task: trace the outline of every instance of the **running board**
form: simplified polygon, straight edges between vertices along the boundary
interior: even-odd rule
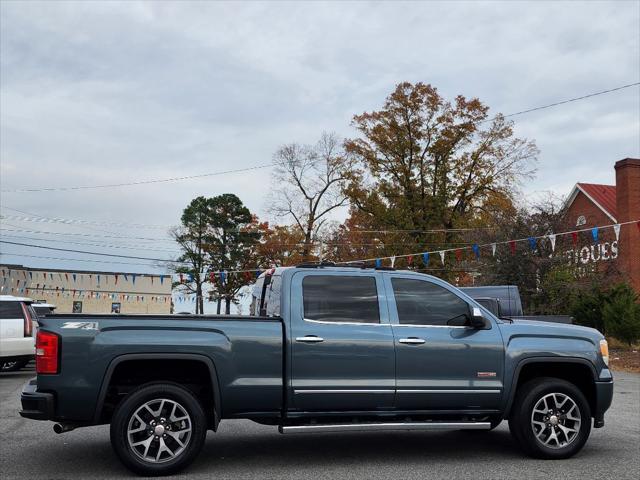
[[[393,423],[362,423],[340,424],[319,424],[309,425],[279,426],[279,432],[283,434],[325,432],[352,432],[375,431],[404,430],[456,430],[460,429],[475,430],[487,430],[491,428],[491,422],[397,422]]]

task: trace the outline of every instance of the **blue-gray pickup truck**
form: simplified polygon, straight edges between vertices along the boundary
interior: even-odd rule
[[[613,395],[613,379],[608,367],[608,347],[603,335],[593,329],[569,325],[499,319],[461,291],[437,278],[415,272],[308,264],[264,273],[254,288],[250,316],[167,315],[58,315],[41,318],[36,345],[37,378],[26,384],[21,397],[23,418],[54,421],[57,434],[87,425],[110,424],[111,443],[121,461],[134,472],[145,475],[165,475],[184,469],[199,454],[208,430],[216,430],[221,419],[247,419],[278,427],[281,433],[459,429],[490,430],[507,419],[514,439],[528,455],[551,459],[566,458],[581,450],[593,427],[602,427]]]

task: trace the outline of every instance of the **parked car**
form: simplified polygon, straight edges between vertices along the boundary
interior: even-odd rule
[[[33,334],[36,324],[37,315],[31,306],[32,302],[30,298],[0,295],[0,371],[4,372],[20,370],[34,359],[35,347]]]
[[[57,315],[40,319],[36,359],[37,377],[25,386],[21,397],[23,418],[57,421],[53,431],[60,433],[89,425],[110,424],[111,443],[118,457],[130,470],[143,475],[163,475],[178,472],[194,460],[202,448],[207,430],[216,431],[221,420],[242,418],[277,427],[281,433],[464,429],[489,431],[506,418],[514,438],[526,453],[539,458],[557,459],[571,457],[583,447],[592,429],[602,427],[613,395],[613,379],[608,367],[607,342],[597,330],[578,326],[500,320],[460,290],[439,279],[414,272],[328,266],[323,264],[267,271],[254,288],[253,316],[173,315]]]
[[[55,314],[56,305],[48,303],[42,302],[36,302],[31,305],[38,316],[38,317],[42,317]]]
[[[524,320],[528,320],[569,324],[573,324],[573,317],[566,315],[524,315],[519,291],[517,286],[510,285],[508,286],[495,286],[463,287],[459,289],[464,292],[490,311],[499,318],[508,319],[517,321]]]

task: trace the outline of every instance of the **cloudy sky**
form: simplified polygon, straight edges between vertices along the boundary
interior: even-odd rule
[[[432,83],[448,98],[458,94],[480,98],[495,112],[509,113],[640,81],[640,2],[328,2],[245,2],[241,3],[185,2],[25,2],[1,1],[0,86],[0,167],[3,240],[60,247],[165,258],[176,249],[166,238],[166,227],[177,222],[183,207],[195,196],[235,192],[254,212],[265,217],[265,197],[270,186],[268,169],[180,182],[118,188],[26,193],[10,192],[19,188],[108,184],[222,171],[269,163],[276,148],[285,142],[314,142],[324,129],[346,137],[355,135],[349,121],[354,114],[380,107],[386,95],[401,81]],[[530,197],[549,190],[565,195],[576,181],[614,183],[614,161],[628,156],[640,157],[640,87],[635,87],[514,118],[518,136],[535,139],[541,151],[537,179],[523,187]],[[159,269],[131,259],[125,264],[97,262],[102,258],[2,244],[0,261],[33,266],[151,272]],[[51,222],[51,218],[69,219],[71,223]]]

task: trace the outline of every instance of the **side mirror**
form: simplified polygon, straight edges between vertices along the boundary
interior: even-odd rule
[[[472,328],[481,329],[486,327],[486,321],[482,314],[481,308],[476,307],[472,307],[472,313],[470,323]]]

